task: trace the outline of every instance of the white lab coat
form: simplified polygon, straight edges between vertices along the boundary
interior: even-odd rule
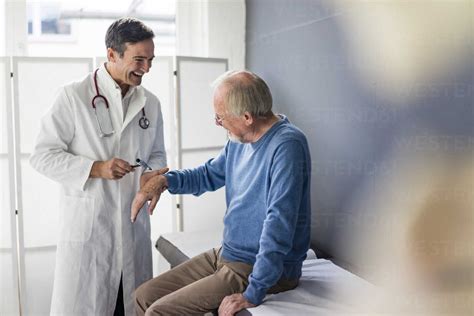
[[[59,220],[59,237],[57,249],[55,275],[51,311],[52,315],[113,315],[122,271],[125,310],[127,315],[134,315],[132,295],[137,286],[152,277],[152,263],[149,216],[145,210],[141,212],[133,225],[130,220],[131,202],[138,189],[141,167],[119,180],[88,179],[93,161],[100,160],[104,161],[117,157],[134,164],[136,158],[144,159],[154,170],[166,166],[163,131],[163,123],[159,99],[141,86],[133,88],[128,110],[123,120],[121,90],[102,65],[98,72],[99,92],[108,99],[115,134],[101,139],[91,100],[96,95],[92,73],[81,81],[63,87],[52,107],[42,119],[40,131],[30,163],[36,170],[61,184]],[[143,105],[150,124],[149,129],[143,129],[139,126]]]

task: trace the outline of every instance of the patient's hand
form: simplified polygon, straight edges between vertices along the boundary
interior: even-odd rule
[[[140,180],[140,190],[136,195],[132,203],[131,216],[131,221],[134,222],[138,214],[143,206],[147,201],[151,201],[148,207],[148,211],[151,216],[155,207],[160,198],[162,192],[166,190],[168,185],[167,180],[163,175],[165,173],[170,169],[164,168],[159,170],[150,172],[143,174]]]
[[[255,307],[255,305],[247,301],[244,296],[240,293],[236,293],[238,294],[233,294],[225,297],[221,303],[219,307],[218,312],[219,316],[232,316],[236,313],[245,308]]]
[[[140,181],[140,189],[142,189],[147,182],[153,177],[164,174],[169,171],[169,168],[163,168],[161,169],[143,173],[141,176]]]

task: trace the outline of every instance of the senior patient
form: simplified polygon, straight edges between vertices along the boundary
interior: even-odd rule
[[[138,315],[181,315],[202,314],[219,308],[219,315],[232,315],[242,309],[259,305],[267,293],[277,293],[295,288],[301,275],[302,263],[306,256],[310,240],[310,177],[311,159],[305,135],[284,116],[272,113],[272,96],[266,83],[255,74],[247,71],[231,71],[216,79],[214,94],[215,123],[227,130],[230,140],[217,157],[194,169],[176,170],[163,175],[156,172],[137,194],[133,200],[131,218],[133,222],[143,204],[150,200],[149,213],[153,210],[163,191],[167,189],[173,194],[189,194],[200,195],[208,191],[214,191],[225,186],[227,208],[224,218],[224,230],[222,246],[205,252],[141,285],[135,292],[135,307]]]

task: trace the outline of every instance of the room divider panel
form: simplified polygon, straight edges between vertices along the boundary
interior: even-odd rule
[[[13,115],[15,142],[15,186],[18,214],[18,236],[21,298],[22,302],[22,314],[28,315],[49,313],[55,262],[56,238],[58,230],[59,196],[59,185],[33,170],[29,163],[28,159],[33,149],[35,141],[39,131],[39,123],[42,116],[53,103],[60,86],[83,77],[92,70],[92,58],[75,58],[13,57],[13,84],[14,98]]]
[[[11,86],[11,60],[7,57],[1,57],[0,60],[0,162],[0,181],[1,185],[0,204],[0,287],[2,295],[0,297],[0,315],[17,315],[20,311],[18,273],[19,261],[18,263],[16,213],[14,171],[14,144],[12,114]]]
[[[177,56],[177,104],[178,166],[184,168],[192,168],[204,163],[218,154],[223,147],[227,139],[227,132],[221,127],[216,125],[214,121],[213,96],[211,84],[216,78],[228,69],[227,59],[188,57],[181,57]],[[223,225],[222,219],[225,211],[225,189],[220,190],[197,197],[191,195],[179,196],[178,201],[178,215],[180,231],[193,231],[207,229],[220,229]]]

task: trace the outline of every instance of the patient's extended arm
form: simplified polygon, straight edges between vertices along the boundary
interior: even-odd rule
[[[134,222],[137,216],[141,209],[148,200],[150,203],[148,207],[148,211],[151,216],[155,207],[160,198],[162,192],[163,192],[167,189],[168,185],[166,177],[162,176],[170,169],[164,168],[159,170],[150,172],[143,175],[141,179],[140,189],[136,195],[132,203],[131,216],[131,221]]]

